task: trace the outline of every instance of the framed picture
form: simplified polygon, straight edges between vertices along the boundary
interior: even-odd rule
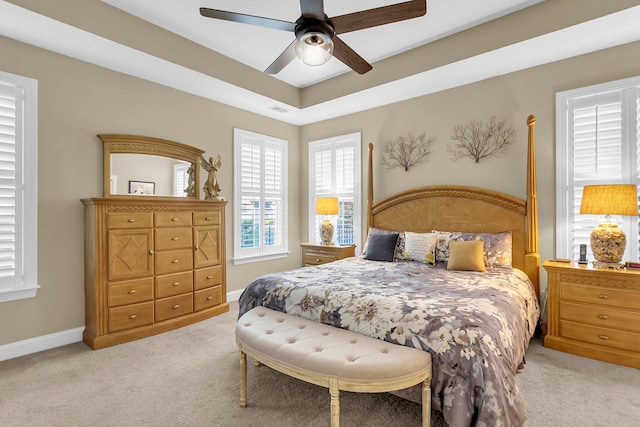
[[[133,181],[129,180],[129,194],[146,195],[151,195],[155,194],[155,182]]]

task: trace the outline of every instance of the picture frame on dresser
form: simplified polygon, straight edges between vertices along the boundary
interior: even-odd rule
[[[150,195],[155,194],[155,182],[145,181],[141,181],[129,180],[128,185],[129,183],[129,194]]]

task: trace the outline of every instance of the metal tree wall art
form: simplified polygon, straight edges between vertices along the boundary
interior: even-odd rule
[[[393,140],[389,140],[384,143],[382,155],[382,160],[383,164],[387,170],[397,167],[402,167],[406,172],[411,167],[426,160],[431,153],[430,148],[433,144],[435,138],[431,137],[427,138],[425,133],[415,136],[411,131],[405,136],[400,136]]]
[[[448,150],[452,155],[452,162],[465,157],[470,157],[474,159],[477,164],[481,159],[504,154],[514,142],[515,131],[512,126],[506,124],[506,118],[498,121],[494,115],[485,126],[481,120],[474,120],[465,125],[456,125],[453,130],[453,134],[450,139],[455,142],[449,143]]]

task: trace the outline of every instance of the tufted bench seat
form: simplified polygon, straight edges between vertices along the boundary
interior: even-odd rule
[[[285,374],[307,382],[329,388],[331,399],[331,426],[339,426],[339,390],[355,392],[386,392],[406,388],[422,382],[422,426],[430,426],[430,402],[431,358],[429,352],[390,343],[361,335],[357,333],[275,311],[264,307],[256,307],[243,315],[238,321],[236,327],[236,340],[240,350],[241,380],[240,407],[246,407],[246,355],[252,356],[257,361]]]

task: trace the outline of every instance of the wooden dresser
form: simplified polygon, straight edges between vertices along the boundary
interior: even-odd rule
[[[548,314],[548,332],[544,339],[545,346],[562,351],[630,367],[640,368],[640,271],[624,270],[598,269],[585,265],[545,261],[543,265],[548,274],[548,290],[547,294]]]
[[[319,265],[345,258],[355,256],[355,245],[343,246],[328,246],[309,243],[303,243],[301,246],[302,267],[306,266]]]
[[[111,196],[107,198],[82,199],[85,206],[85,306],[86,328],[82,338],[93,350],[141,338],[173,329],[217,315],[230,310],[226,301],[225,248],[224,226],[226,202],[176,198]]]

